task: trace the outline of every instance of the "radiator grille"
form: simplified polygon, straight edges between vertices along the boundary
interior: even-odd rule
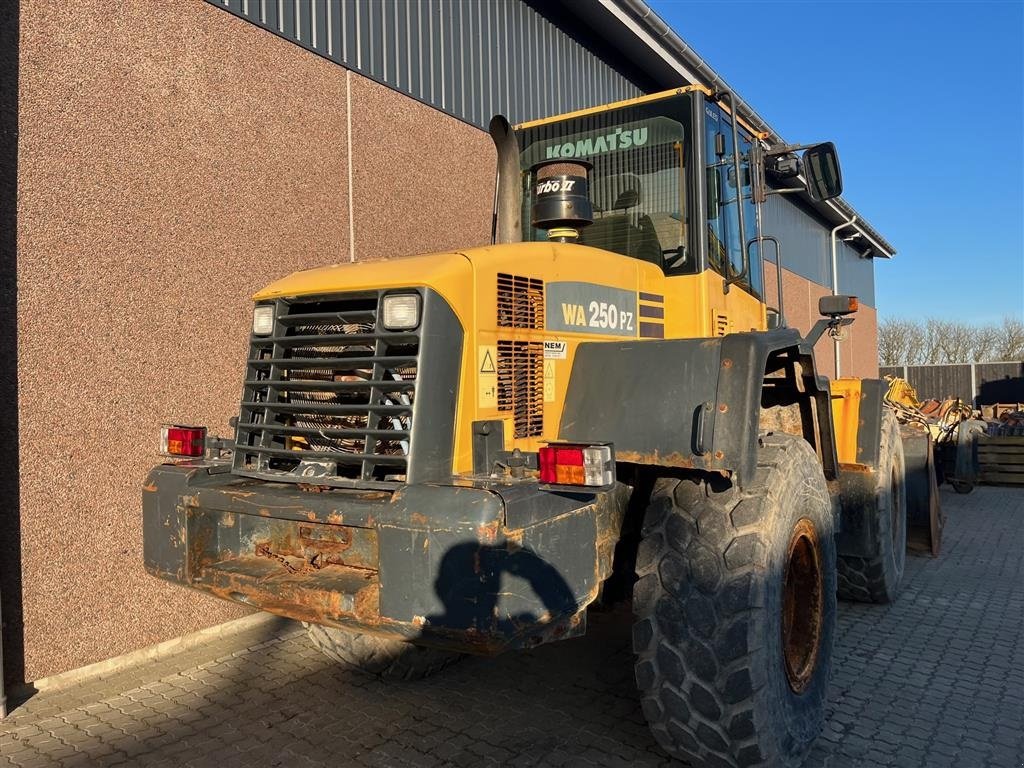
[[[542,329],[544,325],[544,285],[543,280],[501,273],[497,277],[497,323],[499,327]]]
[[[515,438],[540,436],[543,431],[543,404],[544,400],[543,379],[543,342],[498,340],[498,411],[512,412]]]
[[[412,436],[410,430],[416,391],[419,344],[418,331],[388,332],[378,328],[378,292],[311,301],[278,301],[273,336],[253,336],[236,437],[235,471],[269,478],[319,483],[339,479],[370,480],[402,480],[406,472]]]

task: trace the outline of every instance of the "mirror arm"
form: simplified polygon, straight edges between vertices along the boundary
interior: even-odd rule
[[[817,145],[815,144],[782,144],[778,145],[775,145],[766,150],[765,153],[766,157],[770,157],[780,155],[794,153],[802,149],[807,149]]]

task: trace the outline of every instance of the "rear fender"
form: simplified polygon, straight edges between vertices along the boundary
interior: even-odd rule
[[[576,442],[613,442],[618,461],[665,467],[729,472],[741,487],[752,480],[756,467],[761,414],[767,374],[787,374],[795,396],[813,403],[813,426],[806,435],[818,451],[827,479],[836,478],[837,464],[827,381],[816,373],[812,349],[794,328],[734,334],[722,338],[582,343],[576,353],[558,434],[559,439]],[[772,386],[777,389],[783,381],[778,376]]]

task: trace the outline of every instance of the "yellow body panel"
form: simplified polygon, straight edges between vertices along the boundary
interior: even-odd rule
[[[859,414],[862,394],[860,378],[841,378],[830,382],[831,401],[836,442],[837,457],[840,464],[858,464],[857,442],[860,419]]]
[[[515,130],[522,130],[569,119],[607,112],[616,109],[657,101],[679,95],[696,91],[700,91],[708,96],[712,95],[712,91],[704,86],[696,85],[691,85],[678,88],[584,109],[522,123],[515,126]]]
[[[472,471],[472,421],[504,419],[507,449],[537,450],[543,442],[556,438],[575,352],[580,342],[636,339],[640,343],[658,338],[703,338],[727,333],[765,328],[765,308],[756,298],[735,286],[725,295],[722,276],[710,271],[695,275],[667,277],[653,264],[582,245],[541,242],[533,242],[480,247],[456,252],[324,267],[295,273],[256,293],[254,300],[394,288],[428,287],[448,301],[466,333],[457,407],[453,473],[460,474]],[[497,374],[494,364],[498,340],[555,342],[544,364],[543,435],[513,440],[512,414],[498,411],[492,388],[496,388]],[[542,280],[555,303],[546,308],[548,318],[585,322],[576,327],[526,329],[497,326],[497,278],[499,273]],[[631,304],[621,307],[633,314],[631,330],[596,332],[586,324],[595,318],[594,302],[558,302],[555,287],[568,284],[579,285],[582,296],[608,289],[629,293]],[[641,321],[648,337],[641,337]]]
[[[526,129],[575,118],[598,114],[619,108],[652,102],[687,93],[699,91],[710,97],[715,93],[708,87],[701,85],[690,85],[629,99],[539,119],[515,125],[516,130]],[[771,135],[764,131],[759,131],[741,116],[737,122],[753,135],[763,139]],[[733,112],[727,103],[717,102],[727,113]]]

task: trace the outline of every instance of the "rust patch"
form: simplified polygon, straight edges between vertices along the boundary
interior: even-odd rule
[[[409,518],[411,523],[422,526],[426,526],[430,522],[428,517],[422,513],[416,512],[411,512]]]
[[[695,460],[699,461],[700,457],[688,456],[678,452],[674,452],[662,455],[657,450],[649,453],[633,451],[616,451],[616,459],[623,462],[650,465],[666,466],[689,469],[699,468]]]
[[[321,552],[342,552],[352,547],[352,534],[348,529],[342,528],[324,531],[315,530],[309,526],[299,526],[299,540],[306,548],[314,548]]]
[[[333,512],[327,515],[327,522],[330,524],[339,525],[343,524],[343,515],[338,512]]]
[[[374,580],[370,582],[367,586],[356,593],[354,604],[355,612],[356,616],[365,621],[372,621],[379,618],[379,603],[380,583]],[[367,578],[373,578],[369,574]]]
[[[498,539],[500,526],[500,522],[496,521],[495,522],[482,525],[477,528],[477,537],[479,542],[485,544],[494,544]]]
[[[506,530],[505,535],[509,551],[512,552],[518,549],[521,549],[523,545],[524,533],[524,529],[518,529],[514,530]]]
[[[158,489],[157,485],[153,483],[150,483],[143,485],[143,492],[156,492]]]
[[[855,463],[839,463],[840,470],[844,472],[867,474],[873,473],[875,470],[866,465]]]
[[[733,364],[731,359],[727,358],[722,359],[722,367],[727,369],[731,368]]]

